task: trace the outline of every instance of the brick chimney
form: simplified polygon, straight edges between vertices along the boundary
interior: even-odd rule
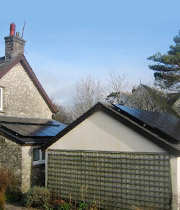
[[[24,54],[24,46],[26,41],[19,37],[19,32],[16,32],[16,35],[15,33],[16,25],[13,23],[11,23],[10,26],[10,35],[4,38],[5,40],[5,59],[10,59],[18,56]]]

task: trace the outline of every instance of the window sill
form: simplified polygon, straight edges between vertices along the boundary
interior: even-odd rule
[[[42,163],[38,163],[34,164],[34,162],[32,166],[33,168],[40,167],[41,167],[45,165],[45,162],[40,162]]]

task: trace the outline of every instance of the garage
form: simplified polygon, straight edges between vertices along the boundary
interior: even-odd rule
[[[159,115],[148,112],[120,106],[110,107],[99,103],[90,110],[68,126],[61,132],[50,142],[43,147],[46,151],[46,186],[56,192],[60,193],[65,200],[70,198],[75,202],[84,201],[91,204],[95,204],[102,209],[132,209],[136,207],[152,207],[158,209],[178,209],[178,203],[176,199],[179,192],[178,174],[179,156],[180,153],[178,149],[179,137],[169,124],[167,130],[161,121],[165,122],[165,116],[170,124],[176,123],[176,128],[178,128],[180,122],[175,122],[173,118],[169,118],[170,116]]]

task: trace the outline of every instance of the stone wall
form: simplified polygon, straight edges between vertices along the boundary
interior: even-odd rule
[[[45,164],[35,165],[33,167],[33,147],[31,146],[23,146],[22,149],[22,192],[27,192],[31,187],[35,185],[39,185],[44,186],[45,184]]]
[[[31,185],[31,178],[32,162],[32,147],[30,146],[23,146],[22,149],[22,172],[21,176],[22,182],[22,191],[23,193],[28,191],[30,189]]]
[[[21,190],[21,179],[22,169],[21,165],[22,159],[22,146],[4,137],[0,136],[0,166],[5,167],[11,171],[11,172],[15,174],[18,180],[18,184],[19,184]]]
[[[25,40],[22,39],[16,36],[9,36],[4,38],[5,40],[5,55],[6,59],[12,58],[19,55],[24,54],[24,50]]]
[[[173,107],[179,117],[180,117],[180,98],[174,103]]]
[[[5,75],[3,77],[0,81],[0,86],[3,87],[3,112],[0,113],[0,115],[3,115],[19,117],[41,118],[46,118],[51,119],[52,117],[52,113],[48,106],[31,80],[21,64],[19,63],[16,65]]]
[[[0,136],[0,166],[6,167],[7,168],[14,174],[15,174],[18,180],[19,190],[23,193],[27,192],[32,186],[37,185],[44,185],[45,179],[45,164],[44,164],[33,166],[32,159],[33,161],[33,147],[31,146],[22,146],[2,136]]]

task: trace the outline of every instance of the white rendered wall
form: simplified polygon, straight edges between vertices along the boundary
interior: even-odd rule
[[[172,156],[170,161],[171,165],[171,174],[172,190],[172,210],[180,210],[180,157],[174,157]]]
[[[163,149],[156,145],[151,142],[131,129],[115,120],[115,119],[104,113],[99,111],[92,115],[73,129],[64,136],[49,147],[48,149],[54,149],[87,150],[113,151],[140,152],[165,152]]]

